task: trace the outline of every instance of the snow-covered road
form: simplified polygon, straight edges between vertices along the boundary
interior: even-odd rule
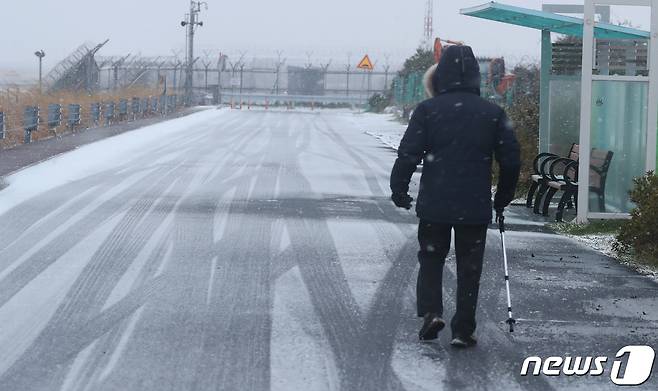
[[[415,316],[416,219],[413,213],[394,208],[389,200],[388,178],[395,154],[367,133],[394,126],[386,116],[360,115],[345,111],[292,112],[208,110],[97,142],[7,177],[10,186],[0,192],[0,390],[426,390],[449,389],[613,389],[609,377],[520,377],[519,372],[525,356],[609,355],[628,344],[651,344],[657,348],[658,286],[570,239],[546,233],[524,233],[521,215],[508,219],[517,232],[508,233],[513,292],[519,324],[515,335],[505,332],[506,308],[497,230],[490,230],[482,284],[478,331],[480,344],[470,351],[455,351],[448,346],[449,331],[436,343],[417,343],[418,320]],[[445,278],[446,317],[454,312],[455,262],[448,262]],[[645,386],[656,387],[656,375]],[[536,230],[537,223],[527,223],[528,230]]]

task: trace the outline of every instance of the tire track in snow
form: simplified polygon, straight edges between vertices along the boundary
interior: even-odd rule
[[[167,241],[161,241],[155,248],[152,255],[133,285],[132,289],[124,299],[120,299],[117,305],[122,305],[125,301],[130,302],[130,297],[135,296],[145,298],[140,292],[142,284],[149,286],[146,282],[152,278],[159,279],[158,275],[162,266],[162,262],[170,261],[169,259],[161,260],[165,257],[171,258]],[[97,389],[116,368],[120,359],[115,359],[114,365],[109,369],[107,359],[101,362],[89,362],[85,365],[88,367],[87,375],[79,375],[83,379],[78,381],[93,389]],[[210,174],[210,170],[196,172],[194,165],[187,164],[190,172],[184,172],[179,176],[196,176],[195,184],[187,189],[182,197],[185,201],[192,194],[197,191]],[[124,331],[129,322],[125,320],[123,326],[111,332],[113,337],[104,343],[97,344],[96,350],[110,351],[114,352],[116,348],[116,342],[122,339],[129,339],[133,335],[123,335]],[[171,231],[175,218],[184,202],[179,197],[178,201],[172,200],[171,202],[176,204],[173,209],[168,215],[169,225],[168,231]],[[172,273],[165,272],[164,277],[169,283],[159,285],[165,288],[178,283]],[[228,136],[223,141],[233,141],[234,137]],[[125,346],[122,352],[114,354],[123,354],[130,346]],[[209,144],[210,151],[218,148]],[[172,235],[168,233],[162,238],[167,238]],[[199,160],[205,162],[205,158]]]
[[[97,314],[114,287],[155,228],[166,217],[167,209],[160,214],[142,221],[152,207],[156,198],[141,197],[128,211],[86,266],[69,292],[65,300],[41,334],[28,350],[0,379],[0,383],[10,385],[14,389],[28,389],[27,385],[21,382],[38,380],[46,384],[50,383],[48,374],[56,367],[65,364],[58,355],[60,351],[67,350],[70,339],[79,338],[78,331],[90,318]],[[169,176],[171,172],[147,190],[159,194],[172,184]],[[53,339],[57,340],[59,344],[53,344]]]
[[[0,220],[0,248],[3,252],[9,247],[16,244],[29,232],[31,238],[39,238],[52,231],[65,220],[67,216],[75,215],[74,211],[82,205],[87,204],[89,199],[85,199],[75,203],[72,202],[89,191],[95,190],[95,196],[119,185],[120,182],[131,176],[153,171],[144,167],[154,160],[151,156],[143,154],[119,166],[63,185],[50,190],[45,193],[23,202],[5,213]],[[158,149],[158,153],[175,153],[181,156],[193,149],[187,144],[193,144],[199,140],[193,140],[174,147],[168,144]],[[16,250],[14,254],[24,254],[33,244],[30,240],[26,240],[21,250]],[[15,259],[16,255],[3,254],[0,259],[8,261]],[[48,221],[51,217],[53,221]]]
[[[28,282],[69,249],[76,242],[76,238],[80,238],[96,226],[101,224],[116,214],[112,212],[114,202],[113,198],[120,199],[129,198],[132,188],[123,190],[122,186],[132,187],[136,184],[130,181],[140,180],[144,176],[150,174],[152,170],[145,170],[141,168],[146,162],[153,159],[143,155],[131,163],[139,167],[120,174],[113,174],[112,170],[121,171],[121,167],[95,175],[88,179],[82,179],[55,189],[57,193],[66,189],[65,194],[72,196],[83,189],[101,184],[103,185],[85,200],[90,202],[80,211],[75,211],[76,204],[53,217],[53,221],[48,221],[39,225],[33,224],[39,227],[38,234],[31,235],[37,238],[41,235],[46,238],[69,224],[74,224],[53,239],[49,239],[42,243],[41,249],[37,252],[29,236],[22,242],[15,242],[13,246],[0,253],[0,270],[3,269],[4,278],[0,278],[0,307]],[[11,218],[23,213],[27,216],[34,218],[34,214],[26,211],[32,207],[26,203],[10,210],[7,222],[12,222]],[[27,253],[33,253],[29,260],[23,261],[10,272],[6,270],[10,263],[17,263],[17,259],[26,258]],[[38,205],[48,205],[49,195],[42,195],[34,203]],[[176,156],[180,157],[193,151],[193,145],[187,149],[178,148]],[[160,168],[152,175],[156,177],[164,173],[166,168]],[[116,212],[121,212],[125,206],[120,206]],[[205,129],[210,129],[212,125],[208,125]],[[97,200],[106,200],[99,204]],[[36,215],[41,224],[40,215]],[[80,202],[77,207],[86,203]],[[18,219],[19,223],[26,220]],[[122,190],[118,195],[116,190]],[[39,213],[46,213],[42,209]],[[93,204],[94,208],[88,208]]]
[[[324,212],[309,202],[302,210],[294,199],[282,199],[281,204],[284,209],[292,210],[299,209],[300,216],[286,219],[286,224],[295,258],[315,311],[322,325],[326,339],[334,354],[339,374],[339,380],[342,389],[349,389],[348,374],[354,369],[349,365],[354,361],[349,359],[355,355],[358,344],[359,331],[361,327],[360,311],[347,282]],[[294,154],[290,154],[285,164],[286,170],[282,173],[281,185],[288,192],[307,198],[315,198],[310,184],[301,172],[300,165],[301,148]],[[295,126],[294,122],[289,125],[288,136],[289,144],[296,145],[293,141]],[[308,122],[301,124],[301,131],[310,132],[311,126]]]
[[[207,305],[208,289],[208,280],[214,257],[226,254],[215,254],[214,233],[214,216],[217,203],[215,187],[224,177],[218,176],[212,180],[206,180],[199,189],[186,197],[183,207],[176,211],[173,236],[173,251],[164,275],[175,277],[175,284],[171,284],[165,291],[160,292],[147,303],[142,317],[121,360],[113,372],[97,389],[115,389],[119,387],[132,387],[166,389],[198,389],[196,371],[204,362],[202,357],[207,356],[217,361],[223,352],[214,349],[205,354],[202,347],[208,343],[206,333],[221,326],[210,320],[219,318],[223,322],[226,315]],[[233,150],[234,159],[227,160],[224,166],[229,170],[245,154],[238,150]],[[245,140],[258,133],[244,132]],[[220,279],[223,272],[219,270],[215,278]],[[213,286],[212,296],[216,296],[217,287]],[[249,182],[243,180],[245,189],[249,188]],[[249,143],[235,143],[247,148]],[[149,358],[144,357],[145,352],[149,352]],[[240,228],[240,224],[235,224],[234,229]],[[223,193],[231,188],[222,188]],[[249,236],[241,232],[242,237]],[[153,376],[144,376],[146,372]],[[232,129],[239,134],[239,129]],[[202,174],[205,179],[209,174]],[[252,124],[253,120],[244,126]]]
[[[201,127],[202,132],[198,132],[193,135],[181,134],[165,140],[160,144],[144,150],[113,168],[67,183],[24,201],[0,215],[0,249],[4,249],[31,228],[40,223],[43,218],[49,215],[55,210],[67,204],[81,193],[81,189],[87,189],[135,174],[148,169],[154,161],[153,156],[157,155],[161,158],[169,156],[173,158],[189,151],[207,136],[204,132],[208,132],[214,125],[208,124]],[[239,121],[238,116],[228,121],[227,126]]]
[[[99,294],[99,292],[102,296],[103,294],[107,294],[107,289],[88,289],[87,291],[90,293]],[[141,218],[134,218],[130,221],[127,221],[126,224],[125,228],[130,228],[134,224]],[[140,227],[138,228],[143,228],[143,232],[147,234],[150,234],[152,230],[149,228],[153,228],[151,227]],[[95,303],[101,302],[102,304],[102,300],[99,300],[97,296],[95,299],[90,302],[92,303],[97,302]],[[105,285],[111,288],[112,284],[110,283]],[[205,147],[207,148],[209,152],[210,151],[210,147]],[[75,306],[76,306],[75,302],[72,302],[74,307]],[[118,240],[115,244],[119,244],[117,243],[122,241]],[[124,237],[120,238],[123,239],[127,239]],[[167,181],[162,182],[166,184]],[[144,211],[143,207],[141,210]],[[138,233],[139,236],[139,230],[137,233]],[[106,273],[102,273],[100,274],[104,274]],[[166,210],[165,213],[166,215]],[[79,304],[81,303],[76,303]]]
[[[274,194],[274,187],[280,170],[277,165],[269,166],[272,153],[279,149],[270,143],[258,169],[254,184],[257,194],[248,196],[252,184],[247,181],[237,188],[234,199],[228,211],[228,218],[221,246],[217,252],[217,271],[212,286],[209,309],[209,324],[214,326],[206,329],[202,357],[198,371],[196,386],[200,389],[214,389],[218,384],[225,389],[258,390],[269,389],[270,376],[269,365],[269,345],[271,329],[270,248],[273,219],[263,216],[251,217],[239,213],[252,198],[271,198]]]
[[[38,275],[76,244],[79,240],[83,240],[93,230],[113,217],[125,212],[128,207],[123,205],[118,208],[116,198],[125,198],[135,191],[130,188],[147,175],[140,176],[128,178],[128,181],[124,181],[120,186],[116,186],[85,207],[64,225],[56,228],[49,236],[42,240],[37,250],[33,250],[29,255],[14,256],[15,266],[9,272],[6,268],[3,272],[4,277],[0,281],[0,306],[4,305],[12,297]],[[154,172],[157,176],[166,174],[169,170],[163,169]],[[19,257],[20,263],[15,259]]]
[[[416,265],[415,257],[409,256],[416,247],[415,239],[412,235],[411,239],[402,248],[399,255],[388,254],[392,264],[378,288],[361,330],[358,340],[360,354],[352,358],[352,364],[361,370],[350,372],[349,383],[351,387],[362,389],[378,388],[396,390],[404,389],[391,366],[395,337],[401,324],[400,316],[394,315],[403,313],[403,304],[402,297],[412,278]],[[357,152],[354,147],[345,141],[339,133],[334,130],[324,117],[322,117],[326,130],[320,130],[336,144],[356,163],[373,195],[388,194],[381,187],[371,167],[361,156],[361,151]],[[383,245],[399,241],[401,236],[406,238],[413,234],[413,229],[405,229],[398,225],[383,225],[377,222],[374,227]],[[366,216],[380,216],[382,221],[387,221],[391,215],[401,213],[387,200],[382,199],[363,211]],[[371,346],[379,346],[375,351]]]

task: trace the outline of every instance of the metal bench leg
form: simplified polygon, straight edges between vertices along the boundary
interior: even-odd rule
[[[532,208],[532,201],[534,197],[536,191],[538,187],[538,182],[532,181],[532,182],[528,191],[526,203],[526,207],[528,208]]]
[[[540,208],[542,204],[542,200],[544,195],[548,189],[548,186],[544,184],[541,184],[535,198],[535,204],[534,202],[533,212],[536,214],[540,214]]]
[[[565,191],[560,200],[556,213],[556,221],[558,222],[562,222],[563,217],[564,209],[567,204],[571,202],[572,193],[568,190],[565,190]]]
[[[552,199],[557,191],[557,189],[550,187],[546,196],[544,200],[542,211],[542,215],[544,216],[548,216],[550,204]]]

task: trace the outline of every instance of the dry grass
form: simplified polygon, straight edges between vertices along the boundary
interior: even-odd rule
[[[46,93],[40,94],[37,88],[26,89],[14,88],[9,88],[0,92],[0,112],[5,112],[5,139],[0,140],[0,149],[12,148],[23,143],[24,134],[23,123],[23,113],[26,106],[40,106],[40,123],[37,131],[32,132],[32,140],[35,141],[59,135],[70,131],[66,125],[69,104],[81,104],[81,123],[78,129],[94,127],[90,117],[90,104],[98,102],[109,102],[113,101],[118,105],[119,99],[128,99],[130,105],[130,100],[134,97],[143,98],[153,96],[159,96],[160,92],[153,88],[134,87],[119,90],[90,94],[78,91],[64,91],[53,93]],[[49,104],[62,104],[62,125],[55,129],[50,129],[47,124],[47,108]]]

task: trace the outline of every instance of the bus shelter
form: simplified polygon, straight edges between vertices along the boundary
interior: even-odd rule
[[[574,143],[579,145],[579,173],[589,172],[592,159],[602,151],[612,152],[604,190],[604,203],[594,202],[595,176],[579,174],[577,222],[585,222],[591,218],[618,218],[628,216],[633,205],[628,197],[634,178],[656,169],[657,162],[658,106],[658,0],[587,0],[579,5],[548,5],[541,11],[492,2],[460,10],[465,15],[536,29],[542,32],[541,51],[539,152],[552,152],[565,157]],[[650,32],[609,23],[610,8],[614,6],[639,7],[650,15]],[[583,19],[565,14],[583,14]],[[554,42],[551,33],[561,34]]]

